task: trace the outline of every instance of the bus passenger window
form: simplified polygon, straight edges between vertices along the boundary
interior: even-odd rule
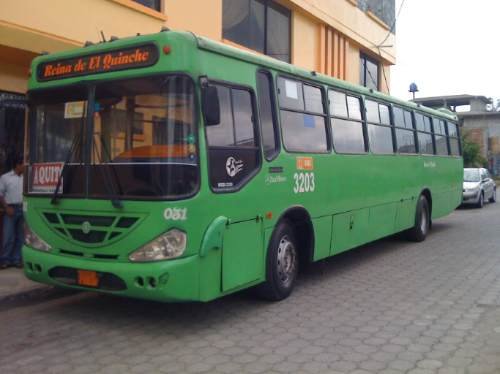
[[[277,154],[279,147],[277,132],[275,107],[272,86],[272,77],[269,73],[263,72],[259,72],[257,75],[257,86],[259,102],[261,131],[264,151],[266,159],[270,160]]]
[[[405,126],[407,129],[411,129],[413,130],[414,126],[413,128],[411,112],[405,110],[404,112]]]
[[[417,131],[425,131],[424,118],[424,116],[423,115],[419,113],[415,113],[415,122]]]
[[[329,99],[332,118],[329,120],[332,127],[332,132],[334,148],[337,153],[357,154],[366,152],[366,148],[363,130],[363,123],[361,119],[361,108],[360,99],[354,96],[350,96],[333,90],[329,90]],[[345,107],[348,111],[343,111]]]
[[[367,125],[369,137],[370,149],[372,153],[379,154],[389,154],[394,152],[392,133],[390,122],[389,109],[387,105],[380,104],[371,100],[366,100],[365,103],[367,115]]]
[[[394,125],[396,127],[404,128],[405,126],[405,121],[403,111],[402,109],[398,107],[394,107],[393,109],[393,113]]]
[[[448,148],[446,134],[444,121],[433,118],[434,129],[436,149],[436,153],[439,155],[449,155]]]
[[[330,115],[341,118],[348,118],[346,95],[343,93],[335,91],[329,91],[328,96],[329,94],[329,99]]]
[[[366,100],[365,102],[366,114],[366,119],[368,122],[375,123],[380,123],[380,117],[379,112],[378,103],[370,100]]]
[[[380,122],[381,124],[390,126],[391,125],[390,120],[389,106],[380,104],[379,106],[380,116]]]
[[[393,113],[397,147],[396,148],[398,153],[416,153],[415,134],[413,128],[412,120],[411,116],[411,112],[402,109],[398,107],[393,107]]]
[[[434,154],[434,147],[432,137],[430,121],[430,117],[422,115],[421,113],[415,113],[415,119],[419,149],[420,154]]]
[[[314,87],[308,85],[304,85],[304,92],[305,110],[309,112],[324,114],[324,110],[322,98],[322,93],[320,88]]]
[[[280,107],[288,109],[302,111],[304,110],[303,88],[301,82],[286,78],[279,77],[277,82],[278,86],[278,91],[279,101]]]
[[[461,155],[460,146],[460,141],[458,133],[458,129],[456,124],[451,122],[447,122],[448,128],[448,134],[449,138],[450,150],[451,155],[455,156],[459,156]]]
[[[351,96],[347,96],[348,110],[349,114],[349,118],[357,120],[362,120],[361,111],[360,99],[356,97]]]
[[[327,151],[327,141],[324,117],[307,114],[283,110],[281,112],[281,119],[284,145],[287,151],[296,152],[301,152],[322,153]]]
[[[424,131],[431,133],[432,131],[431,118],[427,116],[424,116]]]
[[[284,146],[287,151],[292,152],[324,153],[328,151],[327,135],[324,110],[323,105],[323,93],[321,89],[303,84],[302,82],[280,77],[278,80],[281,121],[281,127]]]
[[[359,122],[344,120],[342,119],[332,118],[331,121],[333,136],[334,147],[337,153],[365,153],[365,147],[363,137],[363,133],[362,124]]]

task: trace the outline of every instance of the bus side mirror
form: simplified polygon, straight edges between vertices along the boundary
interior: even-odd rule
[[[220,124],[220,109],[218,93],[217,88],[213,86],[206,85],[203,89],[202,94],[202,105],[205,121],[206,126],[212,126]]]

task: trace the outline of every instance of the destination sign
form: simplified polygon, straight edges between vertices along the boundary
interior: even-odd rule
[[[151,66],[157,62],[159,57],[157,47],[152,44],[147,44],[133,47],[105,52],[46,62],[39,65],[37,69],[37,77],[38,81],[47,81],[92,74],[104,73],[127,69],[140,68]]]

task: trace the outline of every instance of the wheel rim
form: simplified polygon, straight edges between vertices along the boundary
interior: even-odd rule
[[[483,206],[484,200],[483,194],[481,193],[480,197],[480,201],[479,205],[482,206]]]
[[[297,256],[296,249],[292,241],[287,236],[283,236],[280,241],[278,249],[277,268],[279,279],[281,283],[284,287],[289,287],[295,278],[295,274],[297,266]]]
[[[425,234],[427,233],[428,225],[428,221],[427,210],[425,206],[423,206],[421,212],[421,231],[424,235]]]

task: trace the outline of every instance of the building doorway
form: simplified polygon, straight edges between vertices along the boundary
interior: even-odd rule
[[[0,175],[10,171],[14,166],[15,159],[16,155],[24,155],[25,112],[26,108],[26,97],[22,95],[0,91]],[[3,210],[0,214],[0,249],[2,248],[3,238]]]
[[[26,107],[26,97],[23,95],[0,91],[0,175],[12,169],[16,155],[24,155],[25,113]]]

